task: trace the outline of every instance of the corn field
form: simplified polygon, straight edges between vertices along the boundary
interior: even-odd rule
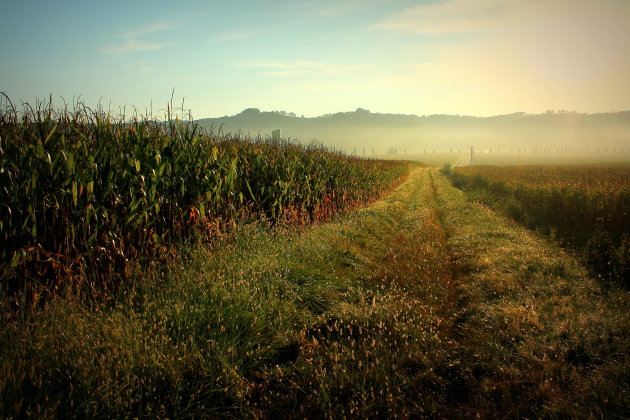
[[[52,102],[34,107],[26,105],[19,112],[7,96],[0,103],[0,269],[1,293],[17,306],[34,305],[45,296],[57,296],[64,293],[79,293],[89,298],[105,295],[130,280],[132,263],[147,257],[168,257],[175,244],[195,239],[222,236],[246,222],[261,221],[270,224],[303,224],[325,220],[334,214],[371,201],[393,186],[408,171],[405,165],[354,158],[320,146],[303,147],[289,142],[277,143],[261,140],[245,140],[199,132],[194,124],[173,118],[169,107],[164,123],[137,115],[127,118],[80,105],[55,111]]]
[[[484,166],[474,166],[454,169],[450,178],[455,186],[481,194],[480,198],[492,205],[497,205],[518,221],[555,237],[569,246],[580,250],[594,275],[619,280],[630,287],[630,167],[520,166],[506,167]]]

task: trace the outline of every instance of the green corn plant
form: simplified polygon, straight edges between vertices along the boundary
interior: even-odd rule
[[[131,281],[133,265],[150,258],[156,258],[177,243],[224,234],[238,224],[262,219],[271,224],[308,223],[324,220],[339,211],[345,211],[373,200],[397,182],[407,172],[406,165],[351,157],[323,147],[303,147],[296,143],[221,137],[199,132],[195,125],[171,118],[169,109],[165,123],[137,117],[114,116],[99,109],[93,110],[82,104],[75,104],[74,110],[54,110],[52,103],[17,110],[5,95],[0,104],[0,292],[16,306],[34,306],[42,297],[75,292],[90,299],[106,296]]]

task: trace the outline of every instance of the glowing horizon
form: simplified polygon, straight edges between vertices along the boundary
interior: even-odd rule
[[[164,108],[174,87],[176,103],[183,99],[195,118],[232,115],[252,106],[266,111],[283,110],[310,117],[362,108],[373,112],[423,115],[444,114],[487,116],[524,112],[534,114],[554,109],[590,113],[630,110],[630,26],[630,3],[617,0],[593,0],[532,2],[488,0],[409,1],[405,0],[281,1],[206,2],[198,0],[179,2],[111,2],[88,5],[84,2],[41,3],[30,0],[3,5],[6,24],[0,28],[3,63],[0,72],[0,90],[16,101],[33,101],[52,95],[56,103],[80,95],[87,104],[105,103],[113,107]]]

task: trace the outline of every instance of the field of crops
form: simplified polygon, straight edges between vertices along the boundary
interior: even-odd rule
[[[134,263],[148,257],[168,256],[173,244],[189,241],[195,238],[223,236],[247,222],[260,221],[269,224],[299,224],[316,222],[375,199],[399,180],[407,171],[406,165],[354,158],[322,147],[304,147],[292,143],[219,137],[197,132],[196,127],[173,117],[168,109],[165,123],[141,117],[123,118],[77,105],[73,110],[54,110],[51,104],[17,110],[7,97],[0,104],[0,298],[10,296],[16,306],[33,306],[46,294],[79,293],[89,297],[107,295],[109,291],[129,282]]]
[[[567,245],[580,251],[593,274],[623,282],[626,286],[630,285],[630,168],[622,167],[520,166],[505,167],[487,166],[472,166],[454,169],[451,173],[451,180],[454,186],[473,192],[474,196],[489,205],[503,210],[516,220],[555,237]]]

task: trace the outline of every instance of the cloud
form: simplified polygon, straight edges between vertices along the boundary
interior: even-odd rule
[[[570,2],[559,0],[548,0],[544,2],[527,2],[512,0],[448,0],[442,2],[413,7],[389,17],[371,26],[375,29],[422,35],[464,34],[473,36],[449,41],[434,48],[432,61],[437,62],[442,74],[459,75],[458,79],[469,79],[471,74],[484,80],[491,78],[497,79],[518,74],[520,79],[529,81],[584,82],[605,78],[612,72],[627,68],[627,64],[630,59],[630,27],[626,24],[630,16],[630,4],[604,0],[577,0]],[[426,38],[417,38],[420,44]]]
[[[126,39],[131,39],[139,37],[148,34],[172,29],[176,26],[165,22],[157,22],[152,24],[141,27],[131,30],[123,31],[119,33],[118,37]]]
[[[142,36],[168,30],[174,28],[175,26],[171,24],[163,22],[159,22],[144,26],[132,30],[122,31],[116,36],[125,40],[126,41],[108,45],[101,48],[100,53],[108,55],[114,55],[135,52],[158,50],[164,47],[174,45],[170,43],[156,42],[150,42],[137,39]]]
[[[134,64],[130,64],[125,67],[128,69],[138,71],[144,73],[146,73],[151,72],[155,70],[155,67],[149,65],[144,61],[139,61],[138,63]]]
[[[247,68],[258,68],[264,70],[262,74],[279,76],[294,75],[305,75],[309,74],[313,75],[336,74],[350,73],[359,71],[359,66],[343,66],[329,63],[306,61],[283,62],[273,61],[256,61],[252,62],[244,62],[236,64],[238,67]]]
[[[406,69],[426,69],[435,68],[437,64],[434,62],[408,62],[404,63],[400,63],[395,66],[401,68]]]
[[[566,16],[574,14],[581,14],[589,16],[593,13],[597,15],[605,14],[612,15],[625,14],[627,19],[630,9],[629,5],[610,0],[576,0],[569,2],[564,0],[529,1],[515,0],[447,0],[408,8],[369,26],[370,29],[376,29],[430,35],[448,34],[483,33],[495,34],[505,32],[509,33],[516,29],[526,27],[529,23],[552,16]]]
[[[630,88],[630,27],[630,2],[606,0],[553,0],[528,2],[511,0],[448,0],[409,8],[383,18],[369,27],[373,30],[398,32],[401,44],[406,44],[406,63],[392,65],[389,72],[373,82],[372,87],[384,86],[391,90],[402,89],[421,92],[433,100],[462,105],[467,112],[496,109],[524,109],[537,111],[556,108],[594,110],[627,109],[627,93]]]
[[[334,17],[344,16],[352,14],[364,12],[365,10],[374,6],[383,5],[390,5],[393,0],[346,0],[338,1],[325,2],[319,1],[304,1],[290,4],[290,6],[299,10],[304,13],[319,15],[319,16]]]
[[[134,52],[147,51],[158,50],[166,46],[173,45],[169,43],[161,43],[140,41],[132,39],[130,39],[122,43],[110,45],[106,46],[101,49],[101,53],[108,55],[112,55],[123,54]]]
[[[428,4],[406,9],[370,26],[369,28],[431,35],[449,33],[460,33],[494,30],[497,25],[505,21],[509,14],[513,13],[514,7],[519,8],[518,3],[513,0],[498,1],[494,0],[447,0],[447,1]]]
[[[217,34],[213,39],[217,41],[236,41],[250,38],[251,34],[249,32],[228,31]]]

